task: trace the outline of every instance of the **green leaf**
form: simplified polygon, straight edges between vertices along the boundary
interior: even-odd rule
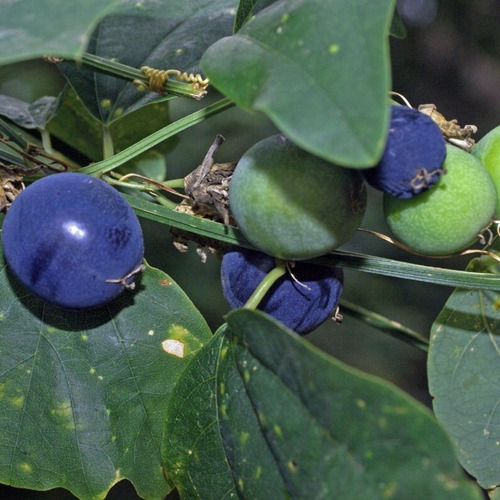
[[[500,485],[500,414],[498,409],[500,378],[500,292],[479,289],[469,290],[457,289],[451,295],[432,327],[428,363],[428,374],[430,391],[434,398],[434,410],[437,417],[455,442],[461,464],[485,488],[490,489]],[[472,271],[490,272],[499,277],[498,262],[485,257],[472,261],[468,269]]]
[[[5,95],[0,95],[0,115],[10,119],[14,123],[21,127],[29,129],[42,129],[46,127],[47,122],[51,120],[57,111],[61,100],[56,97],[50,96],[42,97],[31,103],[28,103],[13,97]]]
[[[69,2],[65,0],[14,0],[2,3],[2,14],[0,18],[0,64],[6,64],[48,55],[63,57],[75,57],[82,53],[87,43],[89,35],[96,24],[118,0],[87,0],[83,2]]]
[[[124,175],[127,174],[138,174],[161,183],[167,176],[167,169],[166,160],[164,156],[153,150],[150,150],[139,156],[119,169],[120,174]]]
[[[452,446],[430,412],[422,405],[391,385],[377,378],[363,374],[329,357],[261,312],[239,309],[228,314],[227,324],[191,362],[176,387],[168,406],[162,453],[168,474],[184,498],[217,499],[235,497],[260,499],[275,498],[410,499],[421,498],[444,499],[481,499],[480,490],[465,478],[455,459]]]
[[[407,37],[407,33],[406,28],[404,22],[396,8],[393,15],[392,22],[390,30],[390,33],[393,37],[402,39]]]
[[[95,30],[90,41],[87,51],[106,59],[111,59],[134,68],[139,68],[144,65],[159,69],[177,69],[191,73],[198,73],[200,58],[206,48],[220,38],[231,33],[234,20],[234,8],[237,4],[236,0],[229,0],[186,2],[182,0],[145,0],[139,3],[127,1],[119,13],[106,17]],[[82,69],[72,63],[62,63],[59,66],[91,114],[103,123],[108,125],[135,110],[154,100],[166,99],[155,92],[140,92],[132,83],[86,69]]]
[[[365,167],[374,165],[382,152],[386,136],[388,117],[387,97],[390,85],[390,71],[388,45],[388,35],[394,4],[393,0],[346,2],[342,0],[281,0],[261,11],[235,35],[222,39],[210,47],[203,57],[202,64],[213,85],[243,108],[262,111],[269,116],[282,132],[302,148],[325,159],[348,166]]]
[[[277,1],[278,0],[240,0],[236,14],[234,26],[233,31],[235,33],[240,30],[243,25],[251,19],[253,15],[254,15],[266,7]]]
[[[224,339],[224,327],[222,327],[205,347],[195,356],[182,375],[181,383],[176,385],[169,402],[162,444],[162,457],[167,476],[176,486],[182,499],[193,498],[221,500],[235,497],[230,470],[226,461],[220,437],[217,413],[217,404],[216,372],[222,343]]]
[[[107,126],[90,114],[75,91],[69,85],[65,90],[61,105],[56,116],[47,126],[51,134],[93,160],[97,161],[103,159],[103,130]],[[168,102],[162,101],[155,101],[113,122],[109,128],[113,141],[114,148],[117,153],[161,128],[170,122],[170,116]],[[172,138],[155,148],[165,154],[175,145],[178,139]],[[83,128],[86,134],[80,133]]]
[[[174,137],[182,131],[211,117],[233,106],[233,104],[226,97],[209,105],[199,110],[189,114],[162,128],[145,137],[122,151],[97,163],[88,166],[81,169],[81,172],[93,175],[110,171],[165,141]]]
[[[72,312],[57,309],[33,297],[2,266],[0,276],[0,482],[18,487],[41,490],[63,486],[81,499],[103,499],[113,484],[128,477],[140,496],[150,499],[162,499],[170,489],[162,471],[160,457],[161,436],[167,404],[177,378],[192,357],[210,338],[210,332],[203,318],[178,286],[164,272],[148,267],[143,275],[138,291],[125,293],[107,306],[90,311]],[[163,342],[170,339],[184,344],[184,358],[174,355]]]

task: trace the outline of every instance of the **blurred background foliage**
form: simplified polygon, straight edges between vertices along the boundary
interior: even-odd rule
[[[393,74],[393,90],[405,95],[414,107],[424,103],[434,103],[448,119],[457,118],[460,124],[475,124],[478,128],[477,141],[500,122],[500,31],[500,1],[492,0],[398,0],[398,7],[407,29],[406,39],[390,39]],[[315,344],[332,355],[367,372],[381,376],[393,382],[430,407],[431,401],[427,389],[425,353],[385,335],[344,314],[344,321],[339,325],[330,320],[308,337]],[[402,323],[427,336],[432,323],[440,311],[452,290],[444,287],[347,271],[345,277],[344,298]],[[182,177],[198,166],[217,133],[224,134],[226,141],[216,154],[216,162],[237,161],[243,152],[260,139],[276,132],[272,124],[262,115],[232,109],[181,134],[173,150],[166,157],[168,178]],[[219,285],[219,261],[213,256],[203,265],[193,245],[187,254],[181,254],[172,246],[168,227],[149,221],[144,221],[147,260],[172,276],[187,293],[214,330],[223,322],[223,316],[228,310]],[[56,95],[65,83],[55,68],[42,60],[4,66],[0,73],[0,93],[31,101],[45,95]],[[430,260],[409,255],[389,244],[367,234],[359,233],[344,248],[350,250],[431,265],[464,269],[470,258],[440,259]],[[73,496],[64,490],[33,492],[0,486],[0,498],[19,499],[69,499]],[[370,202],[362,227],[389,234],[382,215],[381,196],[370,189]],[[171,102],[171,119],[176,119],[217,99],[214,91],[201,103],[177,99]],[[136,498],[132,487],[125,482],[110,490],[109,498]],[[329,117],[319,117],[327,123]]]

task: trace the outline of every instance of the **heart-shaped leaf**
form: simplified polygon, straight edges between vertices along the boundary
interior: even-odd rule
[[[0,482],[24,488],[43,490],[58,487],[66,488],[81,499],[102,499],[113,484],[125,478],[133,483],[139,495],[145,498],[162,499],[170,489],[161,468],[160,446],[166,406],[176,380],[188,361],[211,338],[207,324],[179,287],[161,271],[148,267],[137,292],[126,293],[105,307],[89,311],[71,312],[60,310],[34,298],[2,266],[0,277]]]
[[[461,464],[484,488],[491,489],[500,485],[500,414],[498,410],[500,378],[500,328],[499,295],[496,291],[456,289],[451,295],[432,327],[428,363],[429,390],[434,397],[434,412],[455,442]],[[499,273],[498,263],[490,258],[483,257],[472,262],[467,268],[471,271]]]
[[[220,40],[208,49],[203,58],[202,65],[213,85],[243,108],[259,110],[267,114],[285,135],[309,152],[346,166],[365,167],[374,165],[381,154],[385,140],[388,118],[387,98],[390,82],[388,38],[394,6],[393,0],[347,2],[343,0],[280,0],[261,11],[234,35]]]
[[[232,311],[227,318],[227,328],[222,328],[207,346],[195,356],[179,381],[169,402],[162,453],[167,472],[183,498],[219,499],[236,497],[261,499],[274,498],[376,499],[393,498],[413,500],[417,498],[448,499],[481,499],[480,490],[464,477],[455,459],[453,447],[429,411],[395,387],[377,378],[360,373],[329,357],[261,312],[241,309]]]
[[[6,64],[48,55],[63,57],[74,57],[79,55],[84,49],[90,33],[99,20],[119,1],[115,0],[87,0],[83,2],[69,2],[65,0],[15,0],[2,3],[2,14],[0,18],[0,64]]]
[[[107,17],[101,22],[92,35],[87,51],[106,59],[111,59],[135,68],[146,66],[159,69],[175,69],[188,72],[199,73],[199,61],[206,48],[220,38],[231,33],[237,2],[233,0],[186,2],[182,0],[173,0],[158,2],[154,0],[143,0],[137,9],[137,2],[126,2],[122,9]],[[103,123],[108,125],[116,120],[154,100],[162,99],[159,95],[153,92],[139,92],[136,86],[130,82],[94,72],[69,63],[61,63],[59,66],[91,114]]]

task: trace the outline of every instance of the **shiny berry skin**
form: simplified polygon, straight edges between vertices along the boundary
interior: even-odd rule
[[[39,179],[22,191],[12,204],[5,217],[2,230],[2,241],[5,258],[12,272],[35,295],[57,306],[73,309],[84,309],[103,305],[118,295],[133,282],[133,276],[126,277],[142,264],[144,246],[142,232],[138,219],[130,206],[120,193],[100,179],[77,173],[58,173]],[[112,281],[126,278],[121,284]]]
[[[258,309],[262,310],[299,334],[304,335],[312,331],[332,315],[338,303],[343,287],[343,271],[339,268],[331,268],[297,261],[294,266],[282,277],[276,281],[259,304]],[[232,249],[223,256],[221,268],[221,279],[223,293],[231,308],[242,307],[246,302],[262,280],[276,265],[275,258],[261,252],[245,249]]]
[[[387,140],[383,155],[377,166],[361,171],[368,183],[379,190],[401,199],[410,198],[432,187],[438,180],[443,172],[442,167],[446,154],[446,146],[444,137],[437,124],[427,115],[415,109],[405,106],[394,105],[391,109],[391,118]]]

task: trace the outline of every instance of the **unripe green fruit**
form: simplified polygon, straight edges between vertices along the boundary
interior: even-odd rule
[[[410,199],[399,199],[384,194],[384,213],[391,230],[400,241],[417,252],[428,255],[444,255],[460,251],[476,241],[479,233],[490,224],[495,215],[497,204],[497,194],[494,182],[483,164],[474,156],[457,147],[448,145],[446,158],[443,167],[447,171],[431,189]]]
[[[500,215],[500,126],[493,129],[480,140],[473,148],[471,152],[475,156],[483,163],[488,170],[495,183],[499,196],[497,204],[497,215]]]
[[[286,260],[297,260],[310,258],[325,254],[341,245],[351,238],[362,220],[366,206],[366,188],[358,171],[339,167],[302,150],[281,135],[277,135],[262,140],[247,151],[239,161],[232,178],[229,191],[230,208],[239,227],[248,240],[263,252]]]

